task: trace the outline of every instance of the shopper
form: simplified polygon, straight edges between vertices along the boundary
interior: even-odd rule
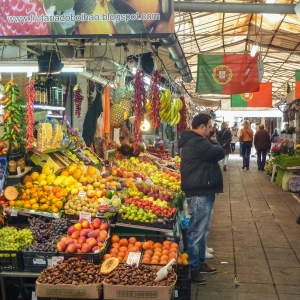
[[[274,130],[274,132],[271,137],[271,143],[276,143],[279,137],[278,130],[276,127]]]
[[[181,187],[186,196],[190,218],[187,236],[189,260],[192,272],[191,277],[192,281],[197,284],[206,284],[206,280],[202,277],[201,273],[215,273],[217,268],[211,268],[205,263],[206,239],[210,229],[210,219],[215,198],[215,193],[223,193],[223,180],[222,175],[218,161],[224,158],[224,152],[222,147],[217,141],[208,139],[212,126],[211,116],[207,114],[198,114],[193,118],[192,125],[192,130],[184,131],[179,139],[178,144],[181,149],[181,162],[180,169],[182,181],[181,182]]]
[[[256,125],[255,123],[251,123],[251,124],[250,126],[253,133],[253,137],[256,133]],[[251,157],[256,157],[256,151],[254,145],[251,149]]]
[[[268,131],[265,130],[263,124],[259,124],[259,129],[254,136],[254,146],[256,150],[257,154],[257,160],[258,170],[263,171],[264,171],[265,164],[266,160],[266,156],[269,151],[271,147],[271,143]]]
[[[287,123],[286,125],[285,123],[284,128],[281,132],[281,134],[293,134],[293,132],[289,129],[289,125]]]
[[[235,145],[237,141],[238,137],[237,139],[237,130],[236,126],[232,126],[234,127],[231,127],[231,132],[232,138],[230,146],[231,148],[231,153],[234,154],[235,150]]]
[[[223,122],[221,126],[221,130],[219,131],[217,136],[217,140],[223,148],[225,156],[223,160],[223,170],[226,171],[226,169],[228,162],[229,155],[231,152],[230,146],[232,138],[231,137],[231,133],[226,122]]]
[[[253,140],[253,132],[250,127],[249,124],[249,122],[245,120],[243,123],[243,129],[241,129],[240,134],[240,141],[242,144],[242,149],[243,165],[242,169],[246,169],[249,170],[250,156],[251,149]]]
[[[242,156],[242,143],[240,139],[240,135],[241,129],[244,127],[242,127],[238,130],[237,135],[237,137],[239,141],[239,152],[241,158]]]

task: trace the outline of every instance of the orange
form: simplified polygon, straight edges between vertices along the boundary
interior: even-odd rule
[[[153,255],[153,251],[150,249],[148,249],[143,253],[147,254],[147,253],[151,255],[152,256]]]
[[[50,191],[50,187],[48,185],[44,185],[43,188],[46,192]]]
[[[105,254],[103,257],[103,259],[104,261],[112,256],[109,254]]]
[[[121,238],[119,242],[120,246],[128,246],[128,240],[125,238],[122,238],[122,240]]]
[[[60,192],[55,193],[55,197],[58,198],[60,198],[64,197],[64,193],[62,191],[58,191]]]
[[[60,210],[56,207],[52,207],[52,212],[54,213],[56,213]]]
[[[169,253],[169,258],[176,258],[177,257],[176,253],[172,252]]]
[[[170,248],[171,242],[167,240],[163,242],[163,246],[169,246]]]
[[[33,185],[32,182],[28,181],[25,183],[25,187],[28,189],[32,188]]]
[[[155,252],[162,252],[163,251],[162,248],[155,248]]]
[[[32,198],[34,199],[29,200],[29,203],[32,205],[37,203],[36,199]]]
[[[118,252],[117,254],[118,258],[120,256],[124,258],[126,255],[124,252]]]
[[[117,254],[119,251],[118,249],[114,248],[113,247],[110,251],[110,254],[114,254],[113,253]]]
[[[128,241],[129,241],[129,243],[133,244],[134,246],[135,244],[137,241],[138,240],[134,237],[130,237]]]
[[[159,264],[164,264],[165,265],[169,262],[166,260],[161,260],[160,259]]]
[[[9,201],[9,206],[15,206],[16,205],[16,201],[12,200]]]
[[[158,260],[154,260],[152,259],[150,263],[153,264],[158,264],[160,262]]]
[[[188,261],[186,259],[182,259],[182,264],[184,265],[188,265]]]
[[[55,194],[60,191],[61,191],[61,188],[57,186],[55,186],[52,188],[52,192]]]
[[[24,206],[24,208],[29,209],[31,208],[31,204],[30,203],[26,203]]]
[[[148,242],[144,242],[142,247],[143,247],[144,250],[148,250],[152,248],[150,243]]]
[[[171,243],[170,248],[174,248],[178,249],[178,244],[176,243]]]
[[[147,253],[143,255],[143,258],[147,258],[151,259],[151,255],[148,253]]]
[[[129,252],[137,252],[140,250],[138,248],[133,246],[134,247],[129,248]]]
[[[151,249],[152,247],[153,249],[154,241],[150,240],[146,241],[151,245]]]
[[[111,243],[118,243],[120,240],[119,236],[117,235],[112,235],[111,239]]]
[[[157,244],[156,242],[153,246],[154,250],[156,248],[162,248],[162,244],[157,242]]]
[[[122,262],[124,258],[125,257],[117,256],[117,260],[118,258],[119,262]]]
[[[112,248],[116,248],[116,249],[120,248],[120,247],[119,243],[112,243]]]
[[[182,259],[186,259],[187,260],[189,256],[188,255],[187,253],[182,253],[181,256]]]
[[[126,264],[128,257],[129,256],[125,256],[123,260],[123,262],[125,262]]]
[[[151,260],[155,260],[159,261],[160,259],[160,257],[155,255],[153,255],[151,259]]]
[[[22,196],[22,198],[24,201],[27,197],[27,194],[25,192]]]
[[[170,252],[167,250],[163,250],[162,253],[162,255],[169,255]]]
[[[160,252],[154,252],[154,254],[152,255],[159,257],[159,259],[162,255],[162,253]]]
[[[168,261],[169,258],[168,255],[162,255],[160,259],[160,260],[164,260]]]
[[[142,263],[150,263],[150,259],[145,257],[145,258],[142,259]]]
[[[121,246],[119,249],[120,252],[122,252],[126,253],[128,249],[126,246]]]

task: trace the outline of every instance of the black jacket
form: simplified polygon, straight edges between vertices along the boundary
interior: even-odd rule
[[[199,135],[193,131],[183,131],[178,142],[179,149],[181,147],[181,163],[180,167],[181,177],[181,188],[185,193],[187,197],[198,196],[202,195],[219,193],[223,192],[223,182],[222,173],[218,161],[224,158],[224,152],[222,146],[216,141],[207,139]]]
[[[217,139],[217,140],[223,148],[225,155],[230,154],[231,152],[230,144],[232,139],[232,135],[229,129],[222,129],[222,130],[218,132]],[[223,146],[224,145],[226,146]]]

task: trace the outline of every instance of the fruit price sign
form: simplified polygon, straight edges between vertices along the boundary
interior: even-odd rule
[[[81,219],[85,219],[90,222],[91,222],[91,213],[89,212],[80,212],[79,218],[79,222]]]
[[[64,257],[62,256],[53,256],[52,259],[52,266],[55,266],[60,262],[64,260]]]
[[[129,252],[128,257],[126,263],[129,265],[136,265],[137,268],[139,265],[140,260],[141,256],[141,252]]]
[[[130,36],[135,35],[139,37],[142,34],[150,34],[157,37],[162,37],[174,33],[174,5],[173,1],[165,0],[103,0],[99,1],[91,0],[35,0],[27,1],[21,0],[17,1],[17,5],[12,5],[12,1],[0,0],[0,15],[2,16],[0,27],[0,36],[12,37],[43,36],[57,36],[66,37],[98,35],[110,36],[117,35]]]

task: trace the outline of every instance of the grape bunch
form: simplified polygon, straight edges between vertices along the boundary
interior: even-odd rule
[[[39,217],[33,217],[28,219],[29,225],[31,230],[33,234],[34,239],[36,242],[43,243],[47,241],[51,236],[52,232],[51,223],[46,220],[45,218]]]
[[[33,236],[31,230],[27,228],[19,230],[17,228],[13,227],[5,227],[1,229],[0,230],[0,250],[8,250],[17,251],[25,249],[27,246],[31,244],[33,240]]]
[[[37,243],[35,242],[28,247],[27,247],[26,251],[35,252],[56,252],[56,242],[54,239],[53,241],[49,240],[44,243]]]
[[[77,87],[79,88],[75,91],[74,95],[75,109],[75,115],[78,117],[76,118],[80,118],[81,112],[81,105],[84,98],[82,94],[82,91],[80,87]]]
[[[55,219],[52,222],[52,224],[53,228],[52,228],[55,234],[59,235],[60,234],[64,235],[66,234],[68,229],[70,225],[70,221],[66,218],[62,217],[63,218]]]

